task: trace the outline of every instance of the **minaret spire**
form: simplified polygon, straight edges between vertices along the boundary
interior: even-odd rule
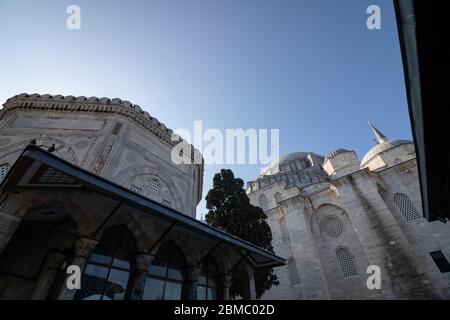
[[[368,123],[374,134],[379,145],[380,144],[384,142],[388,141],[387,137],[384,135],[375,127],[369,122]]]

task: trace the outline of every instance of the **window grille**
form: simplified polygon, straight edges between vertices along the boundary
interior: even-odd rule
[[[398,208],[401,213],[404,220],[406,221],[410,221],[418,219],[422,217],[421,215],[410,200],[408,196],[406,194],[400,193],[396,193],[394,196],[394,202]]]
[[[142,190],[142,189],[134,185],[131,185],[129,188],[130,190],[138,194],[141,194]]]
[[[340,219],[334,216],[328,216],[324,218],[323,218],[320,223],[320,228],[321,232],[326,234],[328,236],[334,238],[339,237],[343,232],[343,224],[340,220]]]
[[[171,202],[165,199],[163,199],[161,203],[162,203],[162,205],[169,207],[171,206]]]
[[[289,243],[290,241],[289,235],[287,229],[286,221],[284,217],[281,217],[279,220],[280,229],[282,241],[285,243]]]
[[[146,186],[146,187],[149,191],[154,193],[158,193],[160,188],[159,181],[155,178],[151,178],[148,182]]]
[[[7,163],[0,165],[0,184],[3,181],[10,168],[10,165]]]
[[[287,272],[289,281],[292,287],[293,286],[298,285],[300,284],[300,280],[299,276],[298,271],[295,260],[293,258],[289,258],[287,262]]]
[[[349,278],[358,276],[358,270],[353,256],[349,251],[347,248],[341,247],[336,250],[336,254],[339,265],[344,277]]]

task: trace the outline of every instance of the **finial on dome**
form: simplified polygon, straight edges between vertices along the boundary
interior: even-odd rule
[[[376,138],[378,144],[380,144],[384,142],[388,141],[387,137],[384,135],[375,127],[369,122],[368,123],[374,134]]]

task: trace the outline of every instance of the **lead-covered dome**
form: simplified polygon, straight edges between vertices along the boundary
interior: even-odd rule
[[[396,147],[405,144],[409,144],[413,142],[409,140],[388,140],[380,143],[373,147],[366,153],[361,162],[362,166],[368,162],[372,159],[377,155],[381,153]]]
[[[318,157],[322,157],[313,153],[305,152],[296,152],[292,153],[288,153],[271,162],[267,167],[262,170],[262,175],[272,175],[278,173],[282,171],[289,171],[284,168],[289,167],[291,162],[298,162],[303,163],[302,168],[306,168],[311,166],[311,162],[308,158],[308,155],[313,155]]]
[[[390,140],[369,122],[369,125],[373,132],[376,137],[377,145],[373,147],[366,153],[361,162],[361,166],[365,166],[368,162],[376,156],[384,152],[397,147],[401,145],[410,144],[412,143],[412,141],[406,140]]]
[[[306,152],[297,152],[286,154],[273,161],[264,169],[259,177],[254,181],[249,181],[247,185],[250,192],[275,184],[282,181],[288,185],[291,186],[295,185],[299,187],[303,187],[310,184],[322,181],[326,179],[326,173],[322,170],[323,157],[314,153]]]

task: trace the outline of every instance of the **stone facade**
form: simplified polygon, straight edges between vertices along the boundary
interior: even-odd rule
[[[173,208],[195,218],[196,207],[201,198],[203,175],[203,165],[174,165],[171,159],[171,151],[176,142],[170,140],[173,132],[138,106],[118,99],[77,97],[69,96],[32,95],[22,94],[7,100],[0,115],[0,168],[12,165],[27,144],[35,139],[37,145],[47,149],[54,145],[55,149],[54,154],[78,166]]]
[[[430,253],[440,251],[446,258],[450,257],[450,225],[439,222],[429,222],[423,218],[417,168],[413,143],[405,140],[389,140],[373,127],[378,144],[370,150],[360,163],[355,152],[342,149],[332,151],[324,158],[311,153],[297,153],[286,155],[269,166],[257,180],[249,182],[247,192],[253,204],[262,207],[267,214],[274,240],[274,251],[287,259],[287,265],[275,269],[280,282],[279,286],[273,288],[264,295],[263,299],[450,299],[450,272],[441,272]],[[369,290],[366,283],[370,275],[366,272],[369,265],[379,266],[381,271],[381,289]]]
[[[201,198],[203,165],[193,164],[174,165],[171,159],[171,148],[180,141],[171,141],[172,131],[139,107],[118,99],[21,94],[8,100],[0,112],[0,188],[0,299],[153,299],[207,299],[228,299],[232,277],[245,278],[243,298],[255,299],[253,266],[249,259],[243,261],[239,239],[231,244],[222,238],[198,226],[204,224],[194,220],[196,207]],[[83,273],[81,291],[66,286],[68,265],[78,266]],[[48,156],[47,163],[23,155],[32,148]],[[152,269],[153,263],[171,270],[162,275]],[[60,170],[65,165],[77,173],[71,177]],[[77,174],[81,172],[87,172],[83,181]],[[145,208],[143,198],[151,205]]]

